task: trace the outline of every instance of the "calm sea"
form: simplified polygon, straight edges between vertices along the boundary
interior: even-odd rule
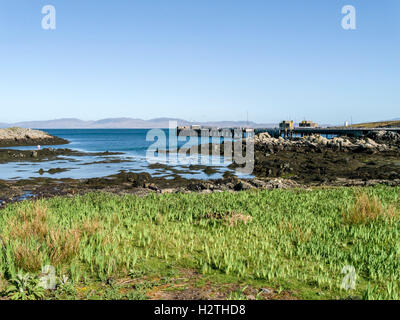
[[[197,156],[183,159],[172,156],[166,159],[157,157],[153,158],[146,157],[147,150],[159,140],[156,138],[146,139],[150,129],[44,129],[51,134],[69,140],[70,144],[57,146],[40,146],[44,148],[48,147],[55,148],[67,148],[87,152],[122,152],[123,156],[107,156],[63,157],[59,160],[33,163],[29,162],[23,162],[0,164],[0,179],[25,179],[35,177],[70,178],[80,179],[106,176],[117,173],[121,170],[140,172],[148,172],[156,176],[164,176],[172,179],[172,173],[164,170],[153,170],[149,168],[149,159],[153,162],[163,163],[173,166],[175,170],[182,170],[181,176],[188,178],[209,179],[219,179],[225,171],[229,171],[227,164],[222,157],[205,157]],[[207,175],[202,172],[193,170],[189,174],[187,168],[188,164],[202,164],[211,165],[218,168],[218,173]],[[172,137],[179,147],[185,144],[187,146],[199,144],[199,139],[191,137],[179,142],[173,132]],[[64,168],[69,170],[58,174],[42,173],[53,168]],[[163,129],[161,136],[161,140],[166,139],[168,149],[169,135],[169,130]],[[124,162],[118,163],[95,163],[123,158]],[[17,147],[13,149],[33,150],[37,147]],[[212,142],[221,142],[220,138],[213,138]],[[160,134],[155,132],[156,136]]]

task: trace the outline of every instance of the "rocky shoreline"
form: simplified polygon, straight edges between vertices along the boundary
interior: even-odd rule
[[[266,134],[259,135],[254,139],[255,165],[254,174],[258,177],[276,177],[289,178],[303,184],[312,185],[333,185],[342,184],[343,180],[352,181],[356,180],[365,182],[378,180],[384,183],[397,183],[400,178],[400,135],[389,132],[377,132],[370,136],[358,138],[339,137],[331,139],[327,139],[320,136],[310,136],[291,141],[280,138],[273,138]]]
[[[335,185],[365,185],[370,181],[398,185],[400,177],[400,135],[392,132],[380,131],[360,138],[348,137],[337,137],[329,139],[316,135],[306,136],[301,138],[287,139],[271,137],[268,133],[262,133],[257,135],[254,140],[250,139],[254,144],[254,156],[250,156],[254,161],[253,175],[258,178],[279,178],[292,180],[303,185],[316,186]],[[225,147],[223,142],[221,145],[211,144],[204,146],[193,146],[186,153],[201,153],[202,147],[208,150],[208,154],[216,153],[224,156]],[[242,140],[242,155],[246,154],[246,140]],[[233,169],[241,167],[233,162],[229,167]],[[176,153],[175,149],[165,153]]]
[[[379,131],[371,133],[367,136],[359,138],[341,137],[335,137],[331,139],[328,139],[319,135],[311,135],[291,140],[280,137],[278,138],[271,137],[268,133],[261,133],[254,138],[255,150],[264,151],[272,154],[281,151],[322,152],[328,150],[342,152],[351,152],[355,153],[368,152],[376,153],[375,152],[400,151],[400,135],[392,132]]]
[[[84,156],[103,156],[120,155],[123,153],[111,152],[102,152],[92,153],[82,152],[64,148],[46,148],[39,150],[24,150],[4,149],[0,149],[0,164],[4,163],[15,162],[32,162],[51,161],[60,159],[66,156],[73,156],[77,157]],[[124,160],[120,160],[121,162]]]
[[[260,134],[254,138],[254,179],[239,179],[228,171],[221,179],[209,180],[186,179],[180,176],[179,171],[166,165],[153,164],[151,168],[168,170],[173,172],[172,176],[164,177],[156,177],[149,174],[124,171],[108,177],[88,179],[65,179],[37,178],[16,181],[0,180],[0,206],[4,206],[8,203],[27,199],[60,196],[70,196],[97,191],[109,192],[119,194],[134,194],[142,196],[152,193],[184,193],[191,192],[206,193],[227,191],[232,192],[255,189],[332,187],[347,186],[368,186],[382,184],[393,186],[400,185],[400,135],[378,132],[373,135],[357,139],[344,137],[328,139],[318,136],[312,136],[291,140],[271,137],[267,134]],[[53,160],[64,155],[87,155],[68,149],[45,149],[38,151],[0,150],[0,161],[42,161]],[[197,166],[189,166],[187,170],[201,169],[213,173],[213,167],[204,169]],[[115,155],[107,152],[95,155]],[[216,145],[209,145],[210,151]],[[232,164],[231,168],[238,167]]]
[[[215,192],[236,192],[250,190],[285,189],[304,189],[317,187],[370,186],[382,184],[390,186],[396,186],[400,185],[400,179],[373,179],[369,180],[340,178],[334,180],[328,183],[310,184],[302,184],[292,179],[283,178],[260,177],[249,179],[240,179],[232,175],[227,175],[221,179],[211,180],[185,179],[176,174],[173,179],[166,179],[162,177],[154,177],[147,173],[138,173],[121,171],[120,173],[108,177],[85,179],[64,179],[42,178],[34,178],[27,180],[0,180],[0,208],[5,206],[10,203],[24,200],[33,199],[49,198],[56,196],[65,196],[70,197],[99,191],[121,195],[132,194],[139,196],[146,196],[152,193],[159,194],[182,193],[201,193],[205,194]]]
[[[71,196],[93,192],[102,191],[121,195],[126,194],[134,194],[139,196],[143,196],[153,193],[163,194],[174,193],[188,193],[192,192],[205,193],[229,191],[231,192],[254,189],[264,189],[289,188],[302,187],[295,182],[283,179],[251,179],[245,180],[239,179],[233,176],[215,180],[207,180],[187,179],[183,178],[178,175],[173,179],[168,179],[157,177],[153,177],[148,173],[121,172],[108,177],[87,179],[66,179],[34,178],[27,180],[7,181],[9,180],[0,180],[0,207],[13,202],[29,199],[38,198],[47,198],[57,196]]]
[[[8,147],[25,146],[48,145],[61,145],[70,143],[67,140],[57,137],[51,135],[45,132],[38,130],[29,129],[14,127],[15,128],[0,129],[0,147]]]

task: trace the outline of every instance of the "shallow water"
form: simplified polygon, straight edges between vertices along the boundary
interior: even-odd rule
[[[175,154],[165,155],[145,154],[154,143],[154,139],[148,142],[146,138],[149,133],[150,129],[84,129],[54,129],[52,130],[44,130],[51,134],[69,140],[71,144],[56,146],[41,146],[41,148],[67,148],[85,152],[122,152],[122,155],[114,156],[89,156],[77,157],[63,156],[61,160],[38,162],[12,162],[5,164],[0,164],[0,179],[14,180],[19,179],[26,179],[38,177],[55,178],[59,179],[63,178],[84,179],[102,177],[118,173],[122,170],[138,172],[147,172],[158,177],[165,177],[172,179],[173,171],[164,168],[158,169],[152,169],[148,166],[153,163],[160,163],[168,165],[174,168],[175,173],[184,178],[209,179],[220,179],[225,171],[233,171],[228,168],[229,162],[224,161],[223,157],[218,157],[196,155],[191,157],[179,156]],[[196,145],[200,143],[200,138],[189,137],[179,142],[173,132],[170,138],[175,140],[178,147]],[[199,164],[212,166],[218,171],[214,174],[208,175],[201,170],[190,170],[186,167],[191,164]],[[69,170],[52,174],[45,171],[57,168]],[[34,150],[38,147],[30,146],[28,147],[15,147],[9,149]],[[95,162],[120,159],[124,162],[116,163],[97,163]],[[167,144],[168,149],[170,136],[168,130],[163,130]],[[212,138],[207,142],[220,143],[223,138]]]

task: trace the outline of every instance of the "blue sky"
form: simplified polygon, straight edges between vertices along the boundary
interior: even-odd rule
[[[306,0],[242,0],[45,0],[0,0],[0,122],[8,122],[75,117],[86,120],[113,117],[132,117],[136,118],[175,117],[199,121],[224,120],[245,120],[247,110],[251,121],[271,123],[289,117],[298,121],[306,118],[325,123],[341,123],[347,120],[355,122],[400,118],[400,0]],[[344,30],[341,26],[341,8],[349,3],[357,9],[357,30]],[[42,6],[55,5],[57,28],[51,31],[41,29]]]

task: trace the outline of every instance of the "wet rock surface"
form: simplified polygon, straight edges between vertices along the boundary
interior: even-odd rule
[[[270,154],[256,151],[256,158],[254,172],[258,177],[278,177],[289,178],[304,184],[311,184],[315,185],[328,184],[337,184],[340,179],[359,180],[364,181],[373,180],[392,181],[400,179],[400,161],[398,153],[374,154],[359,153],[347,154],[339,154],[333,151],[315,152],[283,151],[278,153]]]
[[[89,153],[81,152],[69,149],[59,148],[46,148],[39,150],[24,150],[4,149],[0,149],[0,163],[19,162],[25,162],[23,161],[32,162],[51,161],[61,159],[65,156],[73,156],[77,157],[82,156],[101,156],[120,155],[123,153],[100,152],[102,153]],[[123,162],[123,160],[118,160],[118,162]]]
[[[259,135],[254,139],[255,161],[254,174],[259,177],[278,177],[289,178],[303,184],[320,185],[347,185],[343,180],[367,182],[371,181],[394,184],[400,179],[400,135],[390,132],[379,132],[372,136],[377,140],[368,137],[356,138],[339,137],[331,139],[327,139],[320,136],[310,136],[292,141],[281,138],[273,138],[266,134]]]

